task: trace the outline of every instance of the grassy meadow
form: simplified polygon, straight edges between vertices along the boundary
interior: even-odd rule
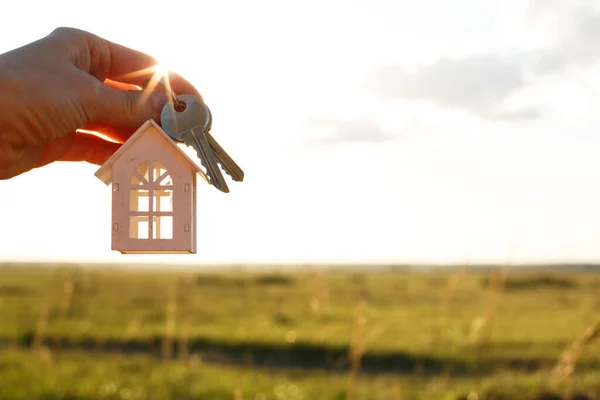
[[[455,268],[420,270],[397,268],[313,269],[224,269],[200,270],[127,268],[56,265],[48,267],[0,264],[0,399],[231,399],[235,400],[300,399],[466,399],[600,399],[600,354],[596,340],[600,332],[600,271],[544,270]]]

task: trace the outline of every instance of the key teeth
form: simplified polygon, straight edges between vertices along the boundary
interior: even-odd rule
[[[217,163],[223,172],[224,172],[234,181],[240,182],[243,181],[243,174],[241,178],[241,179],[234,177],[230,172],[224,165],[223,163],[219,162],[217,162]]]
[[[210,184],[216,187],[216,186],[214,183],[214,179],[211,175],[207,166],[206,163],[202,157],[198,156],[198,158],[200,161],[202,166],[204,167],[205,173],[208,179]]]
[[[218,164],[222,171],[226,173],[229,177],[233,179],[233,177],[228,170],[228,169],[225,168],[222,163],[218,162]]]
[[[207,178],[209,184],[213,186],[219,190],[225,193],[229,193],[229,188],[224,180],[224,188],[220,188],[216,185],[216,181],[210,173],[207,163],[200,153],[197,151],[196,155],[199,160],[201,165],[204,169],[204,173]],[[223,165],[220,161],[216,161],[217,166],[229,176],[232,180],[237,181]],[[186,141],[185,144],[194,148],[194,146],[189,144]]]
[[[208,177],[209,173],[208,168],[205,162],[202,158],[198,156],[198,158],[200,161],[201,165],[204,169],[205,171],[205,173]],[[209,177],[210,179],[210,176]]]
[[[201,164],[204,168],[206,172],[205,173],[208,179],[210,184],[219,190],[225,193],[229,193],[230,192],[228,187],[225,183],[225,188],[218,188],[213,178],[209,172],[209,170],[206,164],[206,163],[202,157],[198,156],[200,160]],[[231,178],[231,175],[224,169],[220,163],[216,163],[228,174]]]

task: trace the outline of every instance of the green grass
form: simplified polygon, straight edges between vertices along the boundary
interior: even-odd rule
[[[355,399],[449,398],[493,398],[541,398],[547,392],[567,398],[570,394],[600,399],[600,357],[594,335],[585,340],[573,362],[567,363],[576,370],[563,380],[550,373],[563,352],[583,337],[586,330],[600,321],[600,273],[580,272],[525,273],[500,269],[490,273],[459,269],[422,272],[351,270],[297,271],[293,272],[232,270],[221,272],[95,268],[0,267],[0,350],[0,398],[21,399],[165,398],[246,399],[345,399],[347,390],[353,390]],[[351,353],[360,364],[360,373],[354,374]]]

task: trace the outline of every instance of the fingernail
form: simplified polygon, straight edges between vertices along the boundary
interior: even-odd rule
[[[154,92],[150,97],[150,102],[154,111],[158,113],[160,113],[162,110],[165,104],[167,103],[168,99],[167,95],[163,92],[161,91],[157,91],[159,92]]]

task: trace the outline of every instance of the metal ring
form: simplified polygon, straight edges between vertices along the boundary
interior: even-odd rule
[[[170,87],[170,84],[169,87],[170,95],[174,104],[175,109],[181,108],[180,107],[180,103],[178,99],[177,100],[177,96],[175,93]],[[163,88],[167,89],[167,86],[164,81],[164,78],[161,78],[158,82]]]

